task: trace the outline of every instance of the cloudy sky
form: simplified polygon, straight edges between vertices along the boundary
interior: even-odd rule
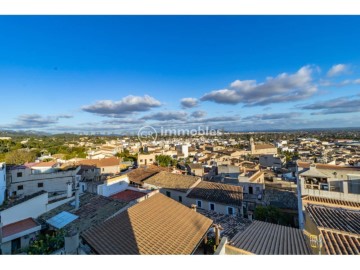
[[[8,16],[0,18],[0,129],[33,130],[52,132],[76,131],[101,132],[135,130],[143,126],[149,125],[159,128],[209,127],[240,131],[257,130],[346,127],[360,127],[360,40],[358,36],[360,17],[328,16],[283,17],[273,16],[124,16],[24,17]]]

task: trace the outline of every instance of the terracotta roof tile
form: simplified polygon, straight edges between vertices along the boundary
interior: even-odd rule
[[[11,224],[9,224],[3,227],[2,230],[3,236],[4,238],[21,232],[22,232],[36,227],[40,225],[32,218],[28,218]]]
[[[246,230],[236,235],[230,242],[231,245],[244,251],[259,255],[310,255],[311,251],[306,241],[305,235],[303,233],[300,229],[293,228],[265,222],[258,221],[254,221]]]
[[[132,190],[126,190],[121,192],[120,192],[110,197],[112,199],[118,200],[124,202],[130,202],[132,201],[143,197],[146,196],[146,193],[136,191]]]
[[[93,249],[95,253],[105,255],[137,254],[148,255],[169,255],[192,254],[211,226],[213,222],[209,219],[185,206],[161,194],[156,194],[148,199],[132,207],[100,225],[85,232],[83,235],[85,242]]]
[[[103,167],[120,166],[120,164],[121,160],[117,158],[105,158],[103,159],[90,159],[78,161],[76,164],[79,165],[91,165],[95,166],[99,168]]]
[[[266,149],[277,148],[273,145],[269,144],[258,144],[260,145],[255,145],[255,149],[258,150]]]
[[[187,197],[192,198],[207,200],[207,201],[220,203],[234,205],[241,205],[243,198],[243,189],[241,186],[237,186],[224,184],[205,181],[201,181],[196,187],[194,187]]]
[[[326,198],[314,196],[307,196],[302,199],[305,203],[307,203],[316,204],[328,206],[343,207],[355,208],[360,209],[360,203],[358,202],[354,202],[342,200]]]
[[[145,180],[161,171],[151,168],[138,168],[134,170],[133,170],[127,174],[128,177],[130,182],[133,182],[137,184],[142,185],[144,180]]]
[[[318,227],[337,230],[351,233],[360,234],[360,211],[356,211],[352,210],[338,208],[315,205],[308,204],[306,208],[307,211]]]
[[[31,166],[33,168],[36,167],[34,168],[39,167],[52,167],[56,165],[58,163],[54,161],[49,161],[51,162],[40,162],[35,164]]]
[[[328,255],[359,255],[360,253],[360,235],[353,235],[336,232],[331,231],[327,230],[321,230],[321,234],[323,239],[325,249]]]
[[[151,185],[161,188],[171,189],[178,190],[184,192],[185,192],[191,188],[195,183],[201,179],[198,177],[186,175],[176,174],[163,171],[146,180],[145,183]]]

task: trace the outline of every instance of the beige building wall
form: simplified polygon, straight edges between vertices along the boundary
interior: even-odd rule
[[[138,166],[145,165],[149,165],[154,164],[155,161],[156,163],[156,158],[155,154],[139,154],[138,159]]]
[[[77,173],[80,169],[80,167],[76,168],[78,169],[67,171],[60,171],[55,173],[51,173],[31,174],[31,169],[16,170],[12,170],[8,179],[9,183],[9,190],[10,196],[15,195],[15,191],[17,196],[25,196],[33,194],[42,190],[52,193],[57,192],[62,193],[67,191],[67,183],[77,181],[79,177],[76,177]],[[21,177],[18,176],[18,173],[22,173]]]

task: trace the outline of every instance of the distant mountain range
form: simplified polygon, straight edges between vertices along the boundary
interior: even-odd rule
[[[102,134],[94,135],[96,134],[88,135],[85,133],[80,134],[74,133],[52,133],[34,130],[24,130],[20,131],[16,130],[8,130],[0,129],[0,137],[10,137],[33,136],[93,136],[101,137],[114,136],[124,136],[124,134],[107,134],[109,135]],[[249,130],[236,131],[224,130],[223,133],[247,133],[268,132],[314,132],[318,131],[324,132],[328,132],[335,131],[333,132],[344,131],[360,131],[360,127],[345,127],[343,128],[314,128],[292,129],[285,129]],[[132,135],[137,136],[136,131]],[[129,134],[126,135],[129,136]]]

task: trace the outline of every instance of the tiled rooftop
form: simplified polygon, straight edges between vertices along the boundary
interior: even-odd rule
[[[28,218],[23,220],[10,224],[7,225],[2,228],[3,237],[5,238],[12,235],[31,229],[36,227],[40,225],[32,218]]]
[[[360,235],[355,235],[345,234],[337,232],[334,232],[326,230],[321,230],[321,232],[323,239],[325,249],[328,255],[359,255],[360,253]]]
[[[118,201],[113,199],[97,195],[90,193],[86,193],[80,196],[80,207],[77,211],[72,204],[74,201],[62,205],[40,216],[39,219],[44,222],[52,218],[62,212],[65,211],[75,215],[79,217],[79,218],[64,227],[64,231],[71,231],[75,229],[79,231],[80,233],[88,229],[92,226],[96,225],[111,217],[120,210],[126,207],[127,203]]]
[[[184,192],[185,192],[191,188],[200,178],[198,177],[186,175],[176,174],[163,171],[162,171],[146,180],[145,183],[148,184],[161,188],[171,189],[178,190]]]
[[[337,230],[356,234],[360,234],[360,211],[354,211],[352,210],[321,206],[317,205],[313,205],[309,204],[306,209],[318,227],[329,229],[333,229]]]
[[[201,181],[197,186],[195,186],[192,190],[187,197],[192,198],[207,200],[207,201],[220,203],[232,205],[241,205],[243,198],[243,189],[241,186],[237,186],[217,183],[205,181]]]
[[[304,233],[299,229],[258,221],[254,221],[245,231],[239,233],[230,241],[230,245],[244,251],[259,255],[310,255],[311,251],[306,241]]]
[[[243,218],[239,216],[234,216],[222,214],[212,211],[201,209],[197,209],[198,212],[212,220],[213,220],[214,224],[216,224],[220,225],[224,229],[220,232],[222,237],[227,237],[228,239],[232,239],[236,234],[245,230],[251,223],[252,222],[247,219]]]
[[[87,244],[92,248],[95,253],[105,255],[135,254],[152,255],[169,255],[192,254],[196,249],[207,232],[212,225],[212,221],[204,216],[177,202],[159,193],[132,207],[111,219],[85,232],[83,237]]]
[[[127,190],[123,191],[111,196],[110,198],[115,199],[113,200],[118,200],[122,202],[130,202],[143,197],[146,196],[146,193],[141,192],[132,190]]]
[[[305,203],[307,203],[323,205],[343,207],[347,207],[360,209],[360,203],[356,202],[347,201],[334,199],[325,198],[314,196],[307,196],[302,199]]]
[[[145,180],[158,173],[161,170],[157,170],[153,168],[138,168],[134,170],[133,170],[127,174],[128,177],[130,182],[133,182],[139,185],[142,185],[144,180]]]
[[[117,158],[113,157],[112,158],[96,159],[88,159],[77,162],[77,165],[91,165],[95,166],[99,168],[104,167],[116,166],[120,166],[120,164],[121,160]]]

